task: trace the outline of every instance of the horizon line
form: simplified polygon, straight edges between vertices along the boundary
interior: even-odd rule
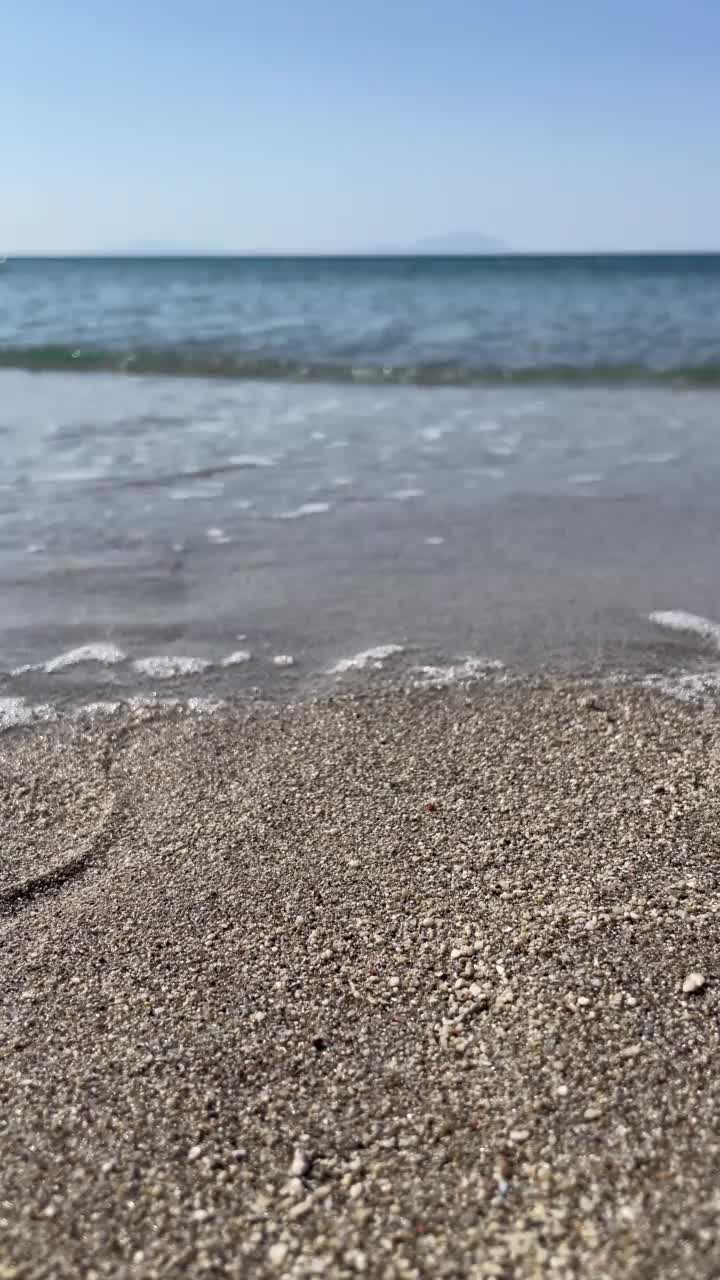
[[[486,259],[554,257],[558,258],[663,257],[699,257],[720,255],[719,248],[686,249],[680,248],[667,249],[516,249],[460,251],[373,250],[197,250],[185,251],[173,250],[148,252],[128,250],[107,251],[97,250],[54,251],[44,250],[9,251],[0,256],[0,264],[21,260],[161,260],[260,259],[264,260],[361,259]]]

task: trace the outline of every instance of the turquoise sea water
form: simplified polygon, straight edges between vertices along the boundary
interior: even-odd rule
[[[350,679],[423,678],[422,670],[550,670],[648,674],[715,660],[720,638],[720,418],[720,257],[282,260],[241,259],[12,260],[0,268],[0,726],[40,709],[141,696],[210,696],[345,685]],[[656,616],[696,619],[691,630],[657,624]]]

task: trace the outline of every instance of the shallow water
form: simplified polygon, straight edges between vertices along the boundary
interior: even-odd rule
[[[720,620],[720,445],[718,397],[714,390],[626,384],[569,386],[544,379],[545,357],[537,347],[534,385],[382,386],[308,380],[187,377],[128,373],[0,371],[0,591],[0,691],[7,719],[29,705],[58,707],[137,697],[224,697],[231,693],[289,693],[358,681],[413,677],[423,668],[468,672],[467,663],[502,662],[508,670],[660,673],[712,663],[717,649],[711,631],[663,626],[651,614],[682,613]],[[283,359],[336,358],[344,341],[352,361],[370,360],[372,331],[394,370],[412,358],[426,363],[443,343],[467,367],[472,343],[514,352],[524,368],[537,332],[562,360],[617,362],[620,350],[658,371],[674,342],[677,360],[700,367],[720,344],[710,303],[718,263],[675,259],[547,264],[348,264],[12,263],[3,278],[3,361],[32,346],[39,369],[48,344],[88,342],[118,355],[159,334],[176,353],[183,343],[248,346],[265,311],[262,353],[281,349]],[[405,316],[405,347],[389,334],[394,313]],[[280,323],[282,306],[297,319]]]

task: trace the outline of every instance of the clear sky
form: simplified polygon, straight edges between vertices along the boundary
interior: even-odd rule
[[[2,71],[0,75],[0,253],[109,251],[151,242],[214,250],[344,250],[470,229],[500,238],[519,250],[720,249],[720,0],[34,0],[6,0],[2,7]]]

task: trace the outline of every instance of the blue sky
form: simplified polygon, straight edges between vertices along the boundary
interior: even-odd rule
[[[720,0],[295,0],[22,0],[6,0],[3,10],[0,97],[0,252],[83,252],[161,242],[213,249],[334,251],[473,229],[527,250],[720,249],[720,75]]]

